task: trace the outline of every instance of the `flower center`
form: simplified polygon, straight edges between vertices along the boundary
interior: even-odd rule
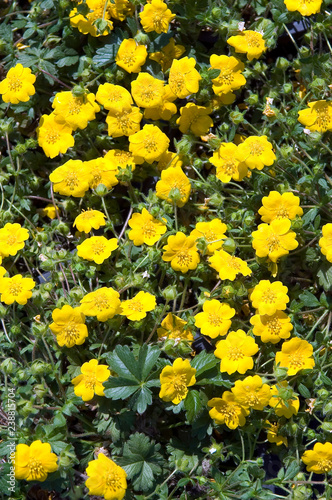
[[[30,459],[28,463],[28,467],[30,471],[30,474],[34,480],[39,478],[45,474],[43,465],[42,464],[40,461],[33,458],[34,459]]]
[[[60,137],[60,133],[57,131],[53,129],[47,129],[45,133],[45,138],[46,142],[50,144],[54,144],[58,141]]]
[[[128,305],[131,310],[134,311],[138,312],[142,312],[144,308],[143,307],[142,303],[138,300],[132,300]]]
[[[316,111],[317,113],[317,118],[316,122],[321,129],[325,130],[327,129],[329,125],[331,120],[330,117],[328,110],[328,106],[324,105],[320,107],[317,107]]]
[[[102,293],[95,298],[94,306],[100,311],[101,311],[104,309],[108,309],[110,306],[109,301],[106,295],[107,294]]]
[[[94,374],[90,374],[88,375],[84,375],[84,384],[86,388],[90,389],[94,389],[94,387],[96,383],[96,375]]]
[[[279,335],[281,331],[282,327],[282,326],[280,322],[277,317],[273,317],[269,319],[268,322],[267,326],[270,334],[275,335]]]
[[[175,88],[175,92],[173,93],[181,92],[184,87],[185,80],[184,75],[178,72],[177,72],[173,74],[172,75],[171,81],[170,83],[171,89]]]
[[[230,267],[236,270],[240,270],[241,268],[241,262],[238,261],[238,258],[235,257],[231,257],[228,262],[229,267]]]
[[[155,98],[156,96],[156,92],[152,85],[150,84],[142,91],[141,96],[143,101],[145,101],[149,102]]]
[[[126,52],[122,55],[121,59],[128,67],[132,67],[135,63],[136,58],[135,57],[135,52]]]
[[[144,146],[145,148],[149,153],[157,151],[158,147],[156,140],[152,137],[146,137],[144,140]]]
[[[247,43],[250,48],[255,47],[257,48],[260,47],[261,42],[261,38],[258,33],[247,33],[246,36],[246,41]]]
[[[83,211],[80,215],[81,218],[86,219],[90,219],[94,217],[94,215],[92,209],[88,209],[87,211],[83,210]]]
[[[68,172],[67,176],[65,180],[66,185],[70,190],[74,190],[79,184],[79,181],[78,176],[76,172]]]
[[[204,236],[205,236],[205,239],[209,242],[210,242],[214,241],[218,239],[216,234],[214,233],[216,232],[211,231],[207,231]]]
[[[70,115],[79,114],[81,111],[81,107],[82,103],[81,99],[76,97],[76,98],[71,99],[68,104],[68,112]]]
[[[254,156],[260,156],[263,152],[265,147],[258,142],[255,142],[250,144],[250,154]]]
[[[231,176],[235,173],[236,173],[237,168],[236,167],[236,161],[230,158],[225,160],[221,168],[225,173],[226,174]]]
[[[319,469],[325,472],[329,472],[332,468],[332,460],[327,459],[323,459],[317,463],[317,467],[319,467]]]
[[[144,236],[148,237],[152,237],[156,236],[156,232],[154,224],[150,221],[146,221],[148,222],[145,222],[141,229],[143,233]]]
[[[71,322],[65,327],[64,331],[64,335],[66,339],[67,343],[69,341],[70,343],[78,339],[79,335],[79,330],[76,325],[75,323]]]
[[[116,114],[117,122],[118,126],[124,134],[126,133],[130,125],[130,120],[129,116],[131,112],[132,111],[122,111]]]
[[[108,95],[108,100],[111,101],[120,101],[122,97],[121,94],[121,93],[118,89],[114,89],[111,94]]]
[[[253,394],[248,394],[246,398],[246,404],[250,407],[252,407],[256,405],[259,405],[260,403],[259,397],[255,394],[251,393]]]
[[[277,211],[276,216],[276,218],[280,219],[281,218],[289,218],[289,213],[288,209],[284,207],[280,207]]]
[[[20,78],[14,77],[10,78],[9,79],[8,86],[11,91],[18,92],[22,87],[23,83]]]
[[[153,26],[154,24],[155,31],[157,31],[163,28],[163,20],[161,15],[159,14],[161,13],[157,13],[154,15],[153,22]]]
[[[186,396],[187,390],[186,379],[186,375],[184,374],[179,374],[175,376],[172,381],[172,384],[175,390],[178,395],[184,398]]]
[[[102,177],[101,172],[100,170],[96,170],[92,173],[93,177],[91,183],[91,188],[94,189],[101,183],[102,183]]]
[[[271,303],[275,302],[277,297],[275,293],[271,288],[267,288],[263,294],[262,295],[261,300],[266,303]]]
[[[19,283],[11,283],[9,286],[9,293],[14,296],[18,296],[23,290],[23,286]]]
[[[273,234],[267,238],[267,243],[269,250],[270,253],[274,251],[279,249],[281,245],[280,244],[280,240],[278,236],[279,235]]]
[[[14,245],[17,241],[17,239],[15,235],[9,235],[7,238],[7,245]]]
[[[99,242],[95,242],[92,246],[92,250],[94,254],[99,255],[103,254],[105,252],[106,246],[103,242],[97,241]]]
[[[115,472],[111,472],[111,473],[107,475],[106,480],[106,485],[107,487],[115,492],[117,491],[118,493],[121,488],[121,480],[119,475]]]
[[[192,261],[192,256],[187,252],[189,251],[182,250],[177,254],[176,258],[180,266],[189,266],[189,265]]]
[[[228,358],[233,361],[236,361],[243,358],[244,356],[243,352],[237,347],[236,346],[232,346],[228,349],[227,356]]]
[[[215,313],[209,313],[208,316],[208,322],[214,326],[220,326],[223,322],[222,318],[218,315]]]
[[[234,79],[234,74],[232,70],[228,68],[223,68],[225,69],[221,69],[220,73],[217,79],[218,83],[221,82],[221,84],[230,86],[232,83]]]
[[[298,368],[302,367],[304,365],[303,356],[300,354],[292,354],[289,359],[289,364],[291,367]]]

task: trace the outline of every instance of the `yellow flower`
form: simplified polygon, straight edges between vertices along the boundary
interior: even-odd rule
[[[101,157],[89,161],[83,162],[84,168],[86,169],[88,176],[89,187],[92,189],[96,189],[99,184],[104,184],[108,190],[109,189],[118,184],[118,180],[116,176],[117,168],[110,162],[105,158]]]
[[[199,82],[201,79],[199,72],[195,68],[196,62],[195,58],[184,57],[184,58],[177,60],[173,60],[170,70],[169,79],[169,85],[172,92],[179,98],[185,98],[194,93],[197,93],[199,89]]]
[[[302,460],[307,466],[306,468],[308,472],[313,472],[317,474],[325,474],[332,470],[332,443],[327,442],[323,444],[321,443],[315,443],[313,450],[309,450],[305,451],[301,458]]]
[[[203,311],[195,315],[195,326],[201,329],[201,333],[210,337],[213,338],[226,335],[231,325],[231,319],[235,314],[235,309],[231,308],[228,304],[222,303],[215,299],[209,301],[205,301],[203,305]]]
[[[240,161],[238,158],[238,146],[232,143],[221,143],[221,144],[217,151],[214,152],[212,158],[210,158],[210,162],[216,167],[216,175],[222,182],[226,183],[233,179],[237,181],[241,181],[248,173],[248,169],[245,163]]]
[[[303,16],[309,16],[313,14],[319,13],[321,8],[322,2],[322,0],[284,0],[287,9],[292,12],[296,11],[298,12]]]
[[[54,109],[54,114],[64,120],[73,130],[86,128],[89,121],[94,120],[96,112],[100,111],[100,106],[95,102],[96,96],[92,93],[80,97],[76,97],[69,91],[64,92],[60,92],[56,94],[52,105]]]
[[[113,0],[114,2],[109,7],[109,9],[111,17],[120,21],[124,21],[125,20],[127,16],[131,16],[135,13],[135,8],[133,4],[128,0]]]
[[[147,48],[143,45],[138,45],[136,41],[132,38],[123,40],[120,46],[115,60],[117,65],[124,69],[129,73],[139,73],[141,70],[141,66],[145,63],[147,56]]]
[[[131,229],[128,235],[129,239],[132,240],[135,246],[139,246],[144,243],[150,246],[154,245],[166,231],[167,229],[165,224],[166,220],[164,219],[165,222],[155,219],[144,207],[141,213],[134,213],[128,223]]]
[[[319,245],[321,249],[322,254],[326,256],[327,260],[332,263],[332,223],[329,223],[322,226],[322,236],[319,241]]]
[[[71,25],[79,30],[82,34],[89,34],[94,37],[97,37],[101,35],[106,36],[113,28],[113,24],[110,19],[111,15],[110,9],[111,5],[111,0],[90,0],[86,0],[86,5],[89,7],[90,11],[84,16],[78,13],[76,7],[71,11],[69,16]],[[98,19],[102,19],[107,22],[107,27],[102,33],[98,33],[95,23]],[[105,6],[106,2],[108,4]]]
[[[276,191],[271,191],[267,197],[266,196],[262,198],[262,206],[258,212],[261,216],[263,222],[269,223],[276,219],[287,219],[292,220],[296,218],[296,216],[303,216],[303,209],[299,206],[300,202],[300,198],[289,192],[281,194]]]
[[[142,319],[146,317],[146,312],[154,310],[156,306],[156,298],[151,294],[147,292],[141,291],[131,299],[121,302],[121,309],[120,314],[127,317],[130,321],[137,321]]]
[[[82,213],[75,218],[73,226],[76,226],[78,231],[88,233],[93,229],[98,229],[106,224],[105,221],[105,215],[101,212],[97,210],[88,209],[87,211],[82,210]]]
[[[167,7],[163,0],[151,0],[150,3],[145,4],[143,11],[140,13],[140,17],[143,28],[145,32],[150,32],[154,31],[159,34],[163,33],[167,33],[171,20],[175,18],[175,14],[172,13]]]
[[[219,274],[219,278],[223,280],[227,279],[233,281],[234,281],[239,273],[244,276],[248,276],[252,274],[251,270],[246,262],[239,258],[231,255],[223,250],[217,250],[209,259],[209,263],[212,268],[216,270]]]
[[[230,37],[227,41],[228,44],[235,48],[236,53],[246,53],[249,61],[251,61],[254,59],[258,59],[267,49],[265,42],[261,33],[254,31],[248,30],[244,30],[237,35]]]
[[[81,160],[68,160],[67,162],[54,170],[50,175],[50,180],[53,184],[53,191],[66,196],[83,197],[89,188],[90,174],[85,165]]]
[[[269,426],[267,430],[267,438],[270,443],[274,443],[278,446],[282,445],[283,444],[288,447],[288,442],[287,437],[278,434],[280,425],[277,423],[272,423],[268,421],[264,422]]]
[[[298,121],[311,131],[317,131],[323,133],[326,131],[332,131],[332,101],[318,100],[320,101],[316,101],[307,103],[309,107],[304,110],[299,111]]]
[[[54,219],[56,218],[57,214],[58,212],[59,214],[59,210],[58,206],[52,204],[48,204],[45,208],[41,209],[39,213],[41,213],[42,216],[46,216],[53,220]]]
[[[32,294],[31,290],[34,288],[36,283],[30,278],[23,278],[21,274],[17,274],[11,278],[1,277],[0,282],[0,291],[1,295],[0,300],[6,304],[9,305],[15,302],[21,305],[25,305]]]
[[[150,53],[149,58],[157,62],[161,65],[162,72],[165,73],[171,66],[174,59],[178,59],[185,51],[185,47],[181,45],[176,45],[173,37],[169,39],[169,43],[158,52]]]
[[[203,106],[198,106],[193,103],[189,103],[184,107],[180,108],[180,118],[178,118],[176,122],[179,126],[179,130],[183,133],[186,133],[190,130],[194,134],[198,136],[204,135],[208,133],[209,129],[213,126],[213,122],[208,113],[211,113],[211,109]]]
[[[104,106],[105,109],[113,111],[115,113],[121,112],[125,109],[130,109],[133,102],[131,95],[128,90],[121,86],[109,83],[104,83],[106,84],[99,85],[98,90],[96,96],[97,101]]]
[[[164,252],[162,259],[167,262],[171,262],[171,266],[175,271],[179,271],[183,273],[187,273],[190,270],[196,269],[200,259],[197,251],[195,238],[189,236],[188,238],[183,232],[177,232],[175,235],[168,236],[167,243],[163,248]]]
[[[95,359],[93,359],[88,362],[85,362],[81,367],[81,374],[76,377],[71,381],[74,386],[74,392],[76,396],[81,396],[84,401],[89,401],[93,398],[95,394],[99,396],[104,396],[104,388],[102,384],[104,382],[108,379],[110,375],[110,371],[106,365],[98,365],[98,361]]]
[[[2,94],[2,98],[5,103],[17,104],[20,102],[26,102],[31,98],[29,97],[35,94],[34,83],[36,79],[35,75],[32,74],[30,68],[25,68],[19,63],[14,67],[9,70],[5,79],[0,82],[0,94]]]
[[[157,329],[157,333],[159,338],[175,339],[177,343],[183,340],[187,340],[190,344],[194,339],[192,332],[184,326],[188,323],[179,317],[171,313],[169,313],[164,319],[161,324],[161,327]]]
[[[161,171],[161,180],[157,182],[156,187],[156,193],[157,197],[165,200],[172,203],[174,199],[176,204],[179,207],[181,207],[188,201],[191,190],[191,184],[188,178],[182,170],[180,166],[170,167],[165,170]]]
[[[293,328],[288,315],[281,311],[277,311],[271,315],[263,315],[257,314],[250,318],[250,323],[254,326],[253,331],[254,335],[261,337],[262,342],[266,343],[270,342],[274,344],[278,343],[282,339],[286,339],[290,337],[290,333]]]
[[[217,250],[221,248],[223,244],[223,240],[226,238],[225,231],[227,230],[227,226],[219,219],[214,219],[208,222],[198,222],[195,227],[195,229],[189,234],[197,239],[202,238],[206,239],[207,245],[207,253],[211,255]]]
[[[52,313],[53,323],[48,326],[56,336],[59,346],[73,347],[75,345],[82,345],[88,335],[88,330],[85,324],[85,316],[78,307],[74,309],[69,305],[65,305],[60,309],[56,308]]]
[[[40,120],[37,130],[38,145],[43,148],[44,152],[47,157],[53,158],[60,153],[65,154],[70,147],[74,146],[74,139],[72,135],[72,129],[64,120],[52,113],[49,115],[43,115]]]
[[[233,56],[220,55],[212,54],[210,60],[211,69],[217,69],[221,71],[217,78],[212,79],[212,87],[215,95],[227,97],[227,100],[223,103],[226,104],[231,103],[236,98],[232,91],[237,90],[245,84],[246,80],[242,73],[244,69],[244,64]]]
[[[282,350],[276,353],[275,361],[278,366],[279,363],[281,367],[288,367],[287,375],[290,376],[294,375],[303,369],[311,369],[315,366],[315,362],[313,358],[313,348],[311,344],[305,340],[304,340],[297,337],[290,340],[291,341],[287,341],[282,344]]]
[[[267,136],[251,136],[247,138],[242,143],[238,145],[238,156],[239,160],[245,162],[248,168],[252,169],[256,168],[261,171],[265,166],[271,166],[274,162],[276,158],[275,154],[272,150],[272,144],[267,140]]]
[[[133,154],[135,163],[141,164],[145,161],[150,164],[154,161],[158,161],[163,153],[168,149],[169,143],[170,141],[166,134],[161,131],[157,126],[149,124],[150,125],[144,125],[143,129],[129,136],[129,151]]]
[[[252,356],[258,352],[259,348],[252,337],[248,335],[242,330],[238,330],[236,331],[231,331],[227,336],[225,340],[220,340],[216,345],[216,349],[214,352],[215,356],[221,359],[220,368],[221,373],[226,372],[230,375],[236,372],[243,374],[248,370],[253,368],[253,361]]]
[[[115,149],[107,152],[104,157],[104,160],[117,172],[122,169],[131,168],[131,171],[134,171],[136,167],[132,153],[124,150]]]
[[[251,294],[250,299],[254,308],[257,309],[258,314],[263,315],[273,315],[277,311],[281,311],[285,309],[288,302],[289,302],[289,298],[287,294],[288,288],[281,283],[280,281],[276,281],[272,283],[268,280],[261,280],[254,288],[253,292]]]
[[[252,240],[252,245],[255,250],[258,257],[268,257],[273,262],[277,262],[279,258],[289,254],[289,250],[297,249],[298,243],[296,240],[296,233],[290,229],[291,225],[291,221],[288,219],[275,219],[269,224],[260,224],[257,231],[252,232],[253,242]]]
[[[174,168],[175,167],[181,167],[183,163],[180,159],[179,154],[166,150],[160,158],[158,162],[157,166],[160,171],[164,170],[170,167]]]
[[[0,229],[0,256],[2,257],[15,256],[19,250],[23,249],[25,244],[24,242],[29,238],[29,233],[27,229],[21,227],[21,225],[17,223],[7,223],[4,227]]]
[[[110,110],[106,119],[106,123],[108,124],[108,135],[113,137],[130,136],[136,133],[140,130],[140,123],[143,117],[142,113],[141,113],[137,107],[129,107],[131,108],[126,108],[121,111],[116,111]]]
[[[38,481],[42,482],[46,480],[49,473],[55,472],[58,468],[57,461],[58,458],[56,454],[52,453],[50,443],[43,443],[39,440],[37,440],[32,442],[30,446],[21,443],[16,446],[15,457],[13,461],[15,472],[15,477],[17,480]]]
[[[112,288],[108,287],[102,287],[84,296],[80,303],[81,303],[80,310],[87,316],[96,316],[98,321],[104,322],[113,317],[120,312],[120,305],[121,303],[119,297],[120,297],[119,293]]]
[[[88,238],[81,244],[77,246],[77,255],[80,257],[89,261],[93,261],[97,264],[102,264],[105,259],[109,258],[113,250],[118,249],[118,243],[116,238],[112,238],[109,240],[103,236],[94,236],[89,238]]]
[[[195,372],[196,374],[196,369],[191,367],[189,360],[184,360],[178,357],[173,363],[173,365],[164,367],[160,375],[161,389],[159,395],[160,398],[167,402],[171,401],[173,404],[177,404],[186,398],[188,392],[188,388],[196,383]]]
[[[234,386],[231,390],[235,397],[235,401],[245,408],[259,410],[263,410],[265,406],[267,406],[271,397],[271,391],[269,385],[264,384],[260,376],[257,375],[253,376],[249,376],[242,380],[237,380]]]
[[[169,85],[164,85],[164,92],[161,104],[158,106],[150,108],[146,108],[144,111],[144,118],[148,119],[157,120],[161,119],[162,120],[169,121],[173,115],[177,112],[177,108],[173,101],[177,98],[170,89]]]
[[[274,410],[276,415],[280,417],[283,416],[289,419],[294,415],[297,415],[299,408],[300,404],[299,399],[294,393],[292,389],[288,384],[287,381],[282,381],[275,385],[271,386],[271,398],[269,404]]]
[[[164,90],[164,82],[154,77],[148,73],[141,72],[138,76],[137,79],[131,82],[131,93],[134,99],[137,106],[147,108],[151,108],[161,106],[163,102]]]
[[[102,453],[99,453],[97,459],[89,462],[86,471],[88,478],[85,483],[89,495],[95,495],[99,497],[102,497],[106,500],[122,500],[125,495],[127,487],[126,474],[125,470],[115,464],[112,460]]]
[[[235,429],[239,426],[243,426],[246,422],[245,418],[249,412],[236,401],[234,395],[230,391],[226,391],[222,394],[222,398],[213,398],[207,402],[208,406],[212,408],[209,412],[210,417],[219,425],[226,424],[229,429]]]

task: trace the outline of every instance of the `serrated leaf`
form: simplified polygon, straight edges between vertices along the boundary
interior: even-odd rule
[[[137,364],[136,360],[133,354],[130,350],[128,346],[120,346],[118,345],[108,359],[110,367],[114,371],[120,376],[138,381],[140,380],[140,373]]]
[[[318,271],[317,274],[319,280],[319,284],[323,287],[325,291],[328,291],[332,289],[332,266],[326,262],[325,261]]]
[[[71,66],[77,63],[79,59],[79,56],[77,55],[73,56],[67,56],[58,60],[56,63],[56,64],[58,67]]]
[[[318,299],[310,292],[306,290],[299,296],[299,297],[304,305],[308,307],[318,307],[321,305]]]
[[[202,374],[207,371],[213,368],[217,365],[219,361],[215,356],[214,354],[210,353],[209,354],[205,351],[203,351],[197,355],[191,362],[191,366],[196,369],[196,379]]]
[[[129,397],[138,390],[140,386],[135,380],[122,377],[111,377],[108,381],[104,383],[105,391],[104,389],[105,396],[111,399],[116,400],[121,399],[125,399]]]
[[[138,367],[140,375],[140,380],[145,380],[154,366],[158,359],[160,355],[160,351],[159,347],[155,346],[149,346],[145,344],[140,348],[138,359]]]
[[[201,411],[203,407],[203,405],[199,392],[196,390],[189,390],[188,394],[184,402],[184,406],[187,411],[186,413],[189,423],[193,422],[197,417]]]
[[[295,475],[300,471],[300,467],[294,459],[289,466],[287,468],[285,472],[284,480],[286,481],[294,478]]]
[[[141,386],[137,391],[132,397],[129,402],[130,406],[133,410],[139,412],[137,413],[142,414],[146,411],[147,406],[152,404],[152,392],[145,386]]]

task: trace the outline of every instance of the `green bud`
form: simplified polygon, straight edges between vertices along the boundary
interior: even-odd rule
[[[0,303],[0,319],[4,319],[6,317],[7,313],[7,309],[4,305]]]
[[[221,19],[222,11],[222,9],[218,7],[214,7],[211,12],[211,15],[214,20],[218,20]]]
[[[44,386],[43,384],[34,384],[33,386],[33,390],[36,395],[38,399],[42,399],[43,397],[47,395],[47,390]]]
[[[57,225],[57,229],[60,234],[64,235],[68,235],[70,231],[70,228],[68,224],[61,222]]]
[[[108,191],[107,187],[103,184],[101,182],[94,190],[94,191],[98,196],[102,197],[106,195],[107,195]]]
[[[314,132],[310,132],[310,133],[307,137],[310,142],[314,144],[316,144],[320,143],[322,139],[322,135],[321,133],[317,131],[312,131]]]
[[[14,368],[14,365],[11,358],[7,358],[1,363],[0,368],[4,373],[8,375],[12,373]]]
[[[124,71],[119,69],[118,69],[115,74],[115,82],[118,83],[122,81],[125,77],[126,76]]]
[[[234,124],[238,124],[242,122],[244,119],[244,117],[242,113],[238,111],[234,111],[229,114],[229,117]]]
[[[289,66],[290,65],[290,61],[282,57],[278,57],[275,64],[278,69],[286,70]]]
[[[141,31],[138,31],[136,35],[134,37],[135,41],[139,44],[144,45],[148,45],[150,44],[150,40],[149,36],[145,33]]]
[[[168,301],[174,300],[177,296],[178,294],[176,286],[171,286],[171,285],[167,287],[162,291],[162,296]]]
[[[52,373],[52,368],[51,364],[38,360],[37,360],[33,362],[30,368],[30,371],[32,375],[46,375]]]
[[[72,288],[69,294],[69,296],[75,300],[79,301],[80,300],[84,297],[84,293],[81,289],[80,287],[75,287],[73,288]]]
[[[245,102],[251,105],[253,105],[257,104],[259,100],[259,96],[257,94],[253,94],[253,93],[249,95],[248,98],[245,99]]]
[[[236,244],[234,240],[231,238],[226,238],[228,239],[224,240],[222,247],[222,249],[231,254],[235,252],[236,248]]]
[[[290,83],[286,83],[283,85],[283,89],[286,94],[291,93],[293,90],[293,85]]]
[[[35,411],[33,407],[33,403],[30,401],[29,401],[22,407],[21,407],[19,412],[23,417],[27,417],[30,416],[35,413]]]
[[[324,400],[328,398],[330,395],[330,391],[327,391],[324,387],[323,389],[319,389],[317,392],[320,398]],[[332,400],[325,405],[324,406],[324,413],[331,412],[332,412]]]
[[[72,94],[76,97],[80,97],[84,95],[88,92],[82,85],[75,85],[72,90]]]
[[[235,292],[234,288],[231,286],[224,286],[222,289],[221,296],[226,299],[229,299],[233,297],[235,293]]]
[[[224,197],[219,193],[214,193],[209,200],[209,205],[213,206],[214,207],[220,207],[223,205]]]
[[[25,144],[18,144],[15,148],[15,152],[20,155],[24,154],[27,150],[27,148]]]
[[[294,149],[292,146],[284,145],[283,144],[280,149],[281,156],[286,159],[287,158],[293,153]]]
[[[312,89],[322,92],[325,90],[326,86],[325,80],[321,78],[316,78],[309,84],[309,88]]]
[[[11,325],[10,331],[13,335],[17,335],[21,333],[21,329],[20,325],[13,325],[12,327]]]
[[[261,457],[257,458],[256,462],[258,466],[262,466],[264,465],[264,461],[263,458],[259,458]]]
[[[176,152],[181,155],[189,155],[192,145],[193,142],[191,136],[184,134],[186,135],[183,135],[181,140],[179,140],[176,144]]]
[[[17,369],[16,376],[19,381],[26,380],[27,376],[26,371],[21,369],[19,369],[18,371]]]
[[[316,436],[316,432],[312,429],[308,429],[307,434],[308,438],[310,439],[314,439]]]

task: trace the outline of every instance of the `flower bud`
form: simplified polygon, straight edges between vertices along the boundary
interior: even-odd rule
[[[107,195],[108,191],[107,187],[103,184],[101,182],[94,190],[94,191],[98,196],[102,197],[106,195]]]
[[[226,238],[228,239],[224,240],[222,247],[223,250],[231,254],[235,252],[236,246],[235,241],[231,238]]]
[[[178,294],[176,286],[173,285],[172,287],[171,285],[167,287],[162,291],[162,296],[168,301],[174,300],[177,296]]]

